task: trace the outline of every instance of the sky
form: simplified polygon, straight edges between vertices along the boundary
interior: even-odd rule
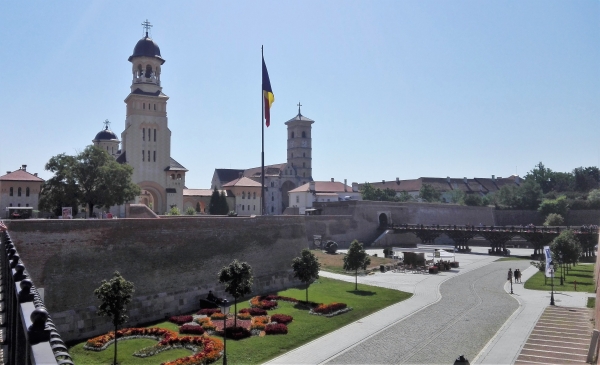
[[[303,115],[313,120],[313,179],[358,182],[450,176],[456,178],[523,176],[541,161],[553,171],[568,172],[579,166],[600,165],[599,125],[600,105],[600,1],[361,1],[341,0],[319,1],[63,1],[34,1],[0,3],[0,124],[1,130],[0,175],[24,165],[44,179],[52,177],[43,167],[51,157],[61,153],[74,155],[86,148],[108,118],[111,128],[119,137],[125,126],[125,102],[131,83],[131,65],[127,60],[143,33],[141,23],[147,19],[153,26],[150,33],[166,61],[160,74],[164,93],[168,95],[168,119],[171,132],[171,156],[189,170],[186,177],[187,188],[208,188],[215,168],[241,169],[261,166],[261,45],[275,98],[271,111],[271,126],[265,129],[265,164],[286,163],[286,121],[296,116],[300,101]]]

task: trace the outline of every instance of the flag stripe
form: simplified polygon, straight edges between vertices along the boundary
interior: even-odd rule
[[[264,104],[264,109],[266,125],[268,128],[270,124],[270,109],[275,99],[272,90],[268,73],[266,65],[264,61],[264,56],[262,59],[262,85]]]

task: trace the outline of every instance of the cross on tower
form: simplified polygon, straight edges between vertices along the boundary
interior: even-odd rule
[[[146,21],[141,24],[145,30],[146,33],[146,37],[148,37],[148,34],[149,30],[152,26],[146,18]]]
[[[298,115],[301,116],[301,109],[300,109],[302,105],[301,106],[300,101],[297,105],[299,109],[298,111]]]
[[[105,130],[108,130],[109,129],[109,125],[110,123],[108,119],[107,119],[103,122],[105,125]]]

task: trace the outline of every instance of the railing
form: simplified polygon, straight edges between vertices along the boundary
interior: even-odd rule
[[[28,277],[26,269],[22,262],[8,232],[0,232],[0,277],[2,294],[0,298],[0,309],[2,318],[1,329],[3,343],[2,364],[29,365],[44,364],[73,365],[74,363],[69,353],[45,307],[39,292]]]
[[[585,226],[535,226],[531,225],[523,226],[492,226],[483,225],[479,226],[471,225],[439,225],[435,224],[431,225],[415,224],[403,224],[397,225],[393,225],[389,225],[383,228],[401,231],[429,230],[434,231],[459,231],[482,232],[503,232],[526,233],[559,233],[564,230],[570,229],[576,234],[582,233],[597,234],[599,230],[599,227],[595,225]]]

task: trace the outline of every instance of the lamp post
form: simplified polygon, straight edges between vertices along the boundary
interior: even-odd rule
[[[552,261],[551,261],[549,265],[549,268],[551,276],[551,298],[550,305],[555,305],[554,297],[553,292],[553,287],[554,269],[554,265]]]
[[[514,294],[513,291],[513,279],[514,273],[510,278],[511,291],[510,294]]]
[[[224,348],[223,361],[223,365],[227,365],[226,346],[226,327],[227,315],[229,314],[230,304],[227,299],[222,299],[219,305],[223,314],[224,314],[224,325],[223,330]]]

